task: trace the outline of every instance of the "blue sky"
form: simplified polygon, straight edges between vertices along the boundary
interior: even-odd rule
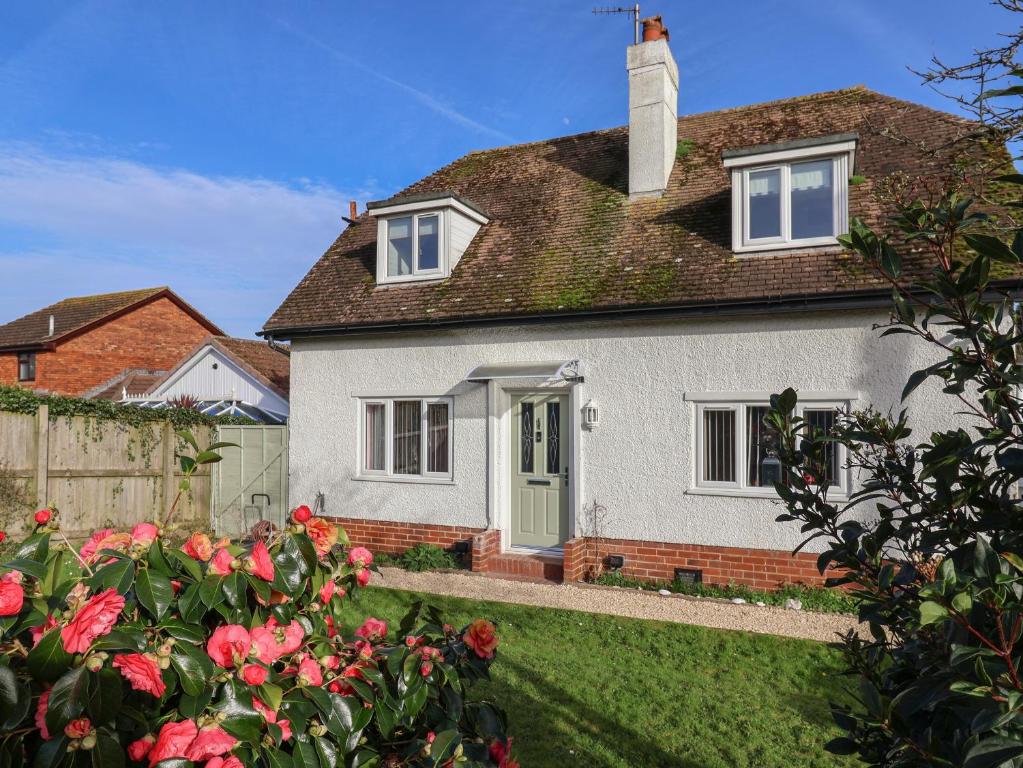
[[[265,2],[246,0],[145,3],[122,0],[0,3],[0,323],[67,296],[168,284],[234,335],[252,335],[342,228],[348,199],[378,200],[471,150],[621,125],[628,120],[624,48],[632,40],[628,17],[593,16],[591,0],[488,0]],[[662,13],[680,69],[680,113],[692,113],[859,84],[942,108],[947,102],[921,86],[905,65],[923,67],[934,53],[958,63],[1016,20],[982,0],[685,0],[642,3],[644,14]]]

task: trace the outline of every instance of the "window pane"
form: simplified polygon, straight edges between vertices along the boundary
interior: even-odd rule
[[[385,470],[386,435],[385,430],[385,405],[381,403],[368,403],[366,407],[365,432],[365,466],[367,470],[381,471]]]
[[[418,221],[418,236],[419,240],[418,265],[419,270],[433,270],[439,268],[439,216],[421,216]]]
[[[833,409],[804,409],[803,416],[808,426],[816,432],[828,434],[834,429],[838,412]],[[821,462],[824,478],[829,485],[837,485],[840,472],[838,452],[836,444],[832,443],[827,443],[824,448],[823,456]]]
[[[412,273],[412,217],[403,217],[389,220],[387,224],[388,240],[388,253],[387,274],[391,276],[408,275]]]
[[[428,426],[427,441],[427,472],[445,473],[449,472],[449,407],[447,403],[433,403],[427,405],[427,422]]]
[[[534,466],[533,435],[534,404],[530,402],[521,402],[520,407],[520,472],[526,474],[532,474]]]
[[[560,455],[561,451],[560,434],[560,402],[548,402],[547,407],[547,445],[546,460],[547,474],[555,475],[560,473],[561,462]]]
[[[746,408],[747,418],[747,484],[752,487],[774,487],[775,480],[781,480],[780,467],[777,463],[778,437],[777,431],[762,422],[769,409],[767,406],[750,406]],[[770,459],[768,463],[765,469],[765,462]]]
[[[422,429],[422,416],[421,403],[418,399],[413,401],[395,401],[393,409],[394,430],[393,447],[393,474],[416,475],[421,474],[420,461],[420,452]]]
[[[703,414],[704,444],[704,480],[715,482],[735,482],[735,411],[729,410],[704,409]]]
[[[833,160],[827,160],[796,163],[791,166],[791,203],[792,239],[798,239],[830,236],[834,234],[833,193]]]
[[[18,377],[20,381],[31,381],[35,379],[36,373],[36,357],[35,353],[20,353],[18,356],[18,371],[19,375]]]
[[[776,237],[781,237],[781,222],[780,169],[753,171],[749,173],[748,203],[749,207],[749,239]]]

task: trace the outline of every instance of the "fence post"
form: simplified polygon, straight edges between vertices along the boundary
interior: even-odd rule
[[[176,437],[171,421],[165,421],[163,432],[163,475],[162,480],[164,505],[163,516],[165,520],[169,514],[178,490],[175,481],[175,443]]]
[[[48,468],[49,446],[49,425],[48,404],[42,403],[37,410],[36,437],[35,481],[36,485],[37,508],[47,507],[48,499]]]

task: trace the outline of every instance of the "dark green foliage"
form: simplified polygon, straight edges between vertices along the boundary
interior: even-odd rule
[[[137,426],[158,421],[168,421],[177,429],[192,426],[226,424],[251,425],[257,423],[249,418],[227,416],[212,417],[187,408],[151,409],[104,400],[87,399],[54,395],[39,395],[19,387],[0,385],[0,411],[4,411],[34,415],[42,404],[47,404],[50,418],[80,416],[118,421],[132,426]]]
[[[784,606],[788,599],[797,599],[801,601],[803,610],[831,613],[857,613],[858,599],[841,590],[797,585],[784,585],[773,591],[756,590],[742,585],[693,584],[681,581],[653,581],[631,578],[620,573],[608,571],[597,578],[595,583],[603,585],[656,591],[664,588],[674,593],[711,598],[727,599],[740,598],[749,603],[761,602],[771,606]]]
[[[872,410],[844,414],[832,434],[823,434],[794,414],[798,394],[790,388],[774,396],[766,424],[778,432],[787,482],[775,485],[788,510],[778,521],[800,523],[807,540],[825,544],[818,566],[840,568],[829,583],[853,585],[863,620],[869,622],[872,638],[846,637],[845,650],[851,671],[859,677],[858,705],[835,707],[835,720],[848,734],[829,745],[833,753],[858,755],[866,763],[881,766],[962,766],[969,768],[1023,765],[1023,681],[1023,507],[1018,494],[1023,471],[1023,365],[1019,360],[1022,321],[1015,297],[1019,279],[1009,288],[992,281],[992,264],[1007,265],[1010,274],[1021,275],[1023,230],[977,211],[970,198],[950,189],[935,203],[901,203],[892,219],[896,234],[879,235],[857,220],[841,241],[871,264],[892,286],[893,312],[881,335],[906,334],[934,350],[934,363],[908,377],[903,399],[925,384],[938,386],[960,417],[942,431],[916,438],[907,411],[888,415]],[[834,501],[826,484],[815,484],[836,444],[844,446],[850,466],[862,484],[846,501]],[[903,280],[900,253],[907,243],[932,255],[934,267],[928,277],[912,287]]]
[[[377,563],[397,566],[409,571],[417,572],[463,568],[464,566],[456,556],[436,545],[425,543],[419,543],[397,556],[377,557]]]

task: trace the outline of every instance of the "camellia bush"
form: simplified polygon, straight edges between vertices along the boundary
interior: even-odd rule
[[[468,696],[473,684],[486,677],[499,647],[493,624],[480,618],[461,630],[446,624],[434,609],[416,605],[394,634],[385,622],[370,617],[357,627],[344,622],[349,603],[374,570],[372,553],[361,547],[349,548],[345,531],[302,506],[293,511],[288,529],[269,533],[265,540],[238,543],[194,533],[179,547],[166,539],[167,522],[137,524],[131,531],[100,530],[77,550],[63,537],[56,508],[36,512],[34,533],[16,546],[0,577],[0,768],[24,765],[173,768],[248,768],[300,768],[432,766],[515,766],[503,712],[491,702]],[[190,435],[182,433],[197,455],[180,457],[187,476],[200,464],[220,459],[213,449],[199,451]]]

